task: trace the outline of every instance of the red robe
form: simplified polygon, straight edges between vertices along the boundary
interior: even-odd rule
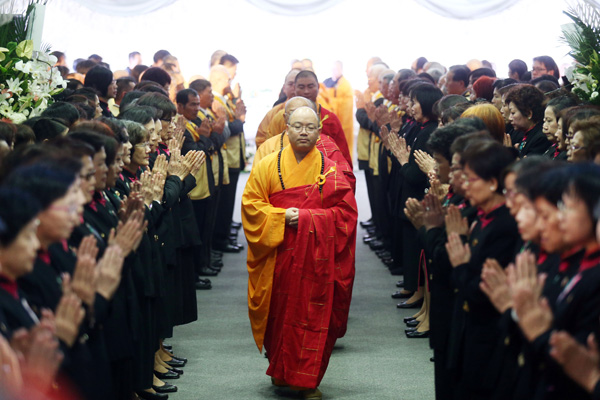
[[[312,179],[313,184],[305,184],[281,190],[276,167],[277,152],[266,156],[252,172],[243,197],[243,221],[248,240],[249,294],[249,309],[255,339],[260,349],[264,343],[270,362],[267,374],[292,386],[314,388],[318,386],[326,370],[335,341],[345,335],[354,277],[354,260],[356,236],[357,208],[353,192],[343,174],[338,172],[334,162],[324,157],[324,174],[316,173]],[[296,162],[289,161],[293,154],[288,145],[282,152],[281,168],[284,182],[292,182],[293,174],[307,168],[300,164],[292,170],[283,168]],[[298,228],[281,226],[283,235],[279,231],[284,211],[292,206],[300,209]],[[321,154],[315,149],[312,159],[321,164]]]
[[[339,119],[334,113],[320,106],[319,107],[320,117],[322,124],[322,128],[321,133],[325,134],[332,138],[334,142],[335,142],[350,166],[353,166],[352,156],[351,156],[348,145],[343,128]]]
[[[353,193],[344,180],[327,176],[321,195],[317,184],[283,190],[269,197],[274,206],[284,208],[296,207],[300,209],[298,229],[286,227],[283,243],[279,247],[273,280],[274,290],[272,294],[265,344],[270,363],[267,374],[294,386],[313,388],[318,386],[326,370],[335,341],[345,335],[354,277],[354,258],[357,212]],[[325,158],[325,172],[334,164]]]

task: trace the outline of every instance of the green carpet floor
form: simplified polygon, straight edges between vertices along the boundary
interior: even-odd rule
[[[361,240],[364,233],[359,227],[356,255],[356,276],[347,334],[337,342],[328,369],[320,386],[324,399],[403,400],[434,399],[432,352],[427,339],[406,339],[402,318],[413,314],[413,310],[398,310],[390,296],[399,277],[394,277]],[[198,291],[199,320],[194,323],[176,328],[174,338],[169,340],[176,354],[185,355],[189,360],[181,379],[169,381],[178,386],[179,391],[168,396],[173,400],[212,399],[234,400],[287,399],[298,398],[291,392],[273,387],[266,373],[268,362],[257,350],[252,337],[247,312],[247,276],[244,252],[224,256],[225,266],[219,276],[212,279],[214,289],[207,291]],[[357,198],[361,220],[369,219],[370,213],[363,172],[357,171]],[[238,189],[238,201],[234,219],[240,221],[239,207],[241,196],[248,174],[241,174]],[[239,242],[246,243],[241,232]]]

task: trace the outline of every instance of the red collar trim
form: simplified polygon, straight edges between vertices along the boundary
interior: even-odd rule
[[[15,300],[19,300],[18,287],[16,281],[14,281],[10,279],[6,276],[2,274],[0,274],[0,288],[10,294]]]

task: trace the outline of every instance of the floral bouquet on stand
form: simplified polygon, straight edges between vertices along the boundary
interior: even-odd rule
[[[57,58],[43,51],[33,52],[33,41],[26,40],[19,43],[11,42],[0,48],[0,117],[9,120],[14,123],[21,123],[31,117],[39,116],[52,102],[52,97],[65,89],[67,83],[62,77],[58,69],[53,67]]]
[[[571,49],[569,53],[575,60],[576,64],[565,72],[572,86],[572,92],[585,102],[596,105],[600,105],[600,11],[596,5],[591,2],[584,1],[564,12],[574,23],[562,26],[563,36],[563,41],[567,43]]]

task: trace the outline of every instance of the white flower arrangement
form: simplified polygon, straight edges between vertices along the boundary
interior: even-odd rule
[[[23,123],[26,119],[38,116],[53,102],[52,97],[65,89],[67,82],[63,79],[58,69],[52,66],[57,62],[56,57],[43,52],[33,52],[33,42],[29,39],[18,44],[13,42],[7,44],[6,48],[0,46],[0,116],[16,124]]]

